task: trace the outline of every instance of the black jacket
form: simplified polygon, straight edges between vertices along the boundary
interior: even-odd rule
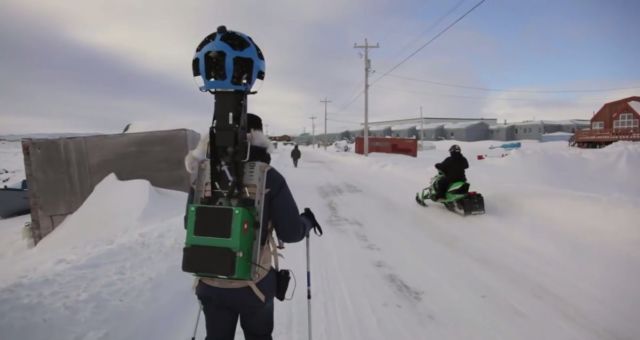
[[[262,224],[266,226],[270,220],[274,228],[278,239],[288,243],[298,242],[304,238],[309,230],[312,226],[312,222],[305,217],[301,216],[296,203],[284,178],[275,168],[271,168],[267,173],[266,184],[266,191]],[[270,163],[270,157],[264,148],[251,146],[249,161],[261,161],[266,163]],[[263,234],[263,243],[267,235]],[[267,229],[263,228],[263,233]]]
[[[444,173],[445,177],[452,181],[462,180],[466,181],[465,170],[469,167],[468,162],[466,158],[460,153],[452,153],[451,156],[446,158],[443,162],[435,164],[436,169],[440,170]]]
[[[293,159],[297,159],[301,158],[301,153],[299,149],[298,148],[294,148],[291,152],[291,158]]]

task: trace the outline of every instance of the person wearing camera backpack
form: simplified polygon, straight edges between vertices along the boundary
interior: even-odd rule
[[[264,269],[259,277],[252,281],[233,280],[219,278],[199,277],[196,289],[196,295],[201,303],[205,319],[208,340],[234,340],[238,319],[246,340],[271,340],[274,323],[274,297],[276,293],[278,272],[271,266],[277,259],[276,247],[271,233],[275,231],[277,238],[287,243],[299,242],[305,238],[311,229],[321,233],[321,228],[311,210],[307,208],[300,214],[296,203],[284,177],[272,166],[267,173],[263,218],[261,223],[269,228],[263,228],[261,243],[265,250],[259,265]],[[271,143],[262,131],[262,121],[256,114],[247,113],[247,121],[248,139],[250,143],[249,162],[255,161],[269,163],[271,158],[269,154]],[[206,159],[206,147],[208,143],[208,134],[204,134],[197,148],[189,152],[185,160],[187,170],[191,173],[197,171],[200,163]]]

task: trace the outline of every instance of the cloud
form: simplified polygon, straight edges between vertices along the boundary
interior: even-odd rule
[[[168,115],[180,114],[185,116],[194,115],[208,106],[188,76],[181,82],[164,74],[138,68],[134,64],[128,63],[107,50],[94,49],[62,35],[46,18],[29,18],[4,9],[0,14],[0,43],[3,47],[0,57],[0,72],[3,76],[0,82],[0,116],[3,122],[0,132],[44,132],[59,128],[65,131],[119,131],[130,119],[160,119]]]
[[[582,119],[588,120],[606,103],[635,95],[633,90],[625,90],[604,94],[556,94],[552,96],[544,95],[545,96],[526,94],[500,93],[491,95],[484,109],[484,112],[492,115],[500,121],[505,120],[513,121],[532,120],[538,120],[542,119],[549,120]]]
[[[11,117],[32,118],[34,128],[45,128],[51,125],[42,122],[68,119],[74,121],[88,119],[95,123],[95,130],[118,129],[129,120],[173,119],[179,117],[206,116],[205,122],[209,123],[213,101],[211,96],[197,92],[190,76],[190,64],[196,44],[219,24],[226,24],[231,28],[251,33],[267,56],[267,82],[259,95],[250,97],[251,105],[274,120],[274,125],[281,125],[280,130],[291,132],[305,124],[311,93],[322,87],[330,87],[334,80],[317,81],[331,71],[331,58],[324,63],[313,59],[319,53],[331,56],[330,49],[340,49],[333,45],[325,46],[314,43],[324,36],[338,36],[337,32],[324,31],[316,26],[330,24],[323,17],[320,5],[302,6],[293,1],[282,2],[284,10],[272,17],[256,13],[267,10],[262,2],[240,4],[228,0],[202,6],[179,4],[172,1],[160,1],[146,8],[127,1],[113,1],[99,4],[83,1],[64,1],[55,3],[30,1],[9,1],[0,15],[2,32],[0,42],[4,47],[1,69],[4,76],[0,83],[4,129],[10,128]],[[263,34],[265,25],[277,27]],[[351,6],[341,3],[340,8]]]
[[[119,131],[128,121],[145,122],[144,126],[183,124],[189,126],[210,123],[213,104],[212,96],[198,92],[192,81],[190,68],[195,46],[220,24],[249,34],[263,50],[267,62],[266,79],[258,94],[249,98],[249,110],[260,114],[274,133],[299,133],[305,127],[310,132],[312,115],[323,118],[324,106],[319,100],[329,97],[329,120],[329,129],[357,128],[363,119],[363,96],[347,105],[363,88],[364,64],[353,44],[380,42],[380,48],[372,50],[373,81],[469,8],[471,4],[465,3],[433,30],[422,33],[454,5],[450,2],[335,0],[312,2],[289,0],[155,1],[151,6],[125,0],[95,2],[76,0],[47,1],[33,0],[4,0],[0,6],[0,119],[0,133],[29,128],[102,131]],[[626,32],[608,26],[600,31],[586,24],[601,5],[592,4],[579,11],[580,18],[565,19],[565,5],[556,14],[539,16],[547,11],[544,5],[488,2],[396,70],[394,74],[454,84],[513,89],[543,89],[576,86],[580,88],[617,87],[638,78],[636,68],[615,65],[632,65],[632,53],[617,53]],[[370,88],[370,119],[382,120],[415,117],[422,105],[426,116],[530,118],[534,113],[546,112],[569,116],[593,110],[588,102],[605,99],[605,94],[589,96],[528,96],[467,90],[385,77]],[[597,54],[589,39],[580,38],[581,31],[598,38],[598,50],[610,52]],[[619,11],[608,10],[599,23],[610,23]],[[607,37],[617,33],[616,44],[606,45]],[[638,25],[624,21],[625,28]]]

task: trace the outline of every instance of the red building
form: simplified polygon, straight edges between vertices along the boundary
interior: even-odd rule
[[[636,141],[640,141],[640,96],[634,96],[605,104],[591,119],[591,128],[586,130],[580,130],[575,133],[572,139],[572,143],[578,147],[593,148],[601,147],[621,140]]]

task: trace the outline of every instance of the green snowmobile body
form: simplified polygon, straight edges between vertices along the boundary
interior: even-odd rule
[[[437,202],[446,203],[453,202],[465,197],[466,193],[465,186],[467,190],[468,188],[469,184],[465,181],[455,181],[449,185],[444,198],[439,199]],[[444,175],[440,171],[439,174],[431,178],[429,187],[423,189],[419,196],[423,200],[429,200],[436,201],[435,198],[437,191],[436,187],[438,182]]]
[[[466,196],[466,192],[461,191],[467,191],[462,188],[466,185],[468,190],[468,183],[465,181],[457,181],[449,185],[449,187],[444,198],[437,201],[444,203],[453,202],[463,198]]]
[[[456,181],[450,184],[445,194],[445,197],[437,200],[435,198],[437,191],[437,183],[444,175],[440,172],[430,180],[430,186],[417,193],[415,198],[417,203],[423,206],[427,206],[425,200],[431,200],[439,203],[443,203],[447,209],[464,215],[475,214],[484,214],[484,202],[481,194],[474,192],[469,192],[469,183],[465,181]]]

